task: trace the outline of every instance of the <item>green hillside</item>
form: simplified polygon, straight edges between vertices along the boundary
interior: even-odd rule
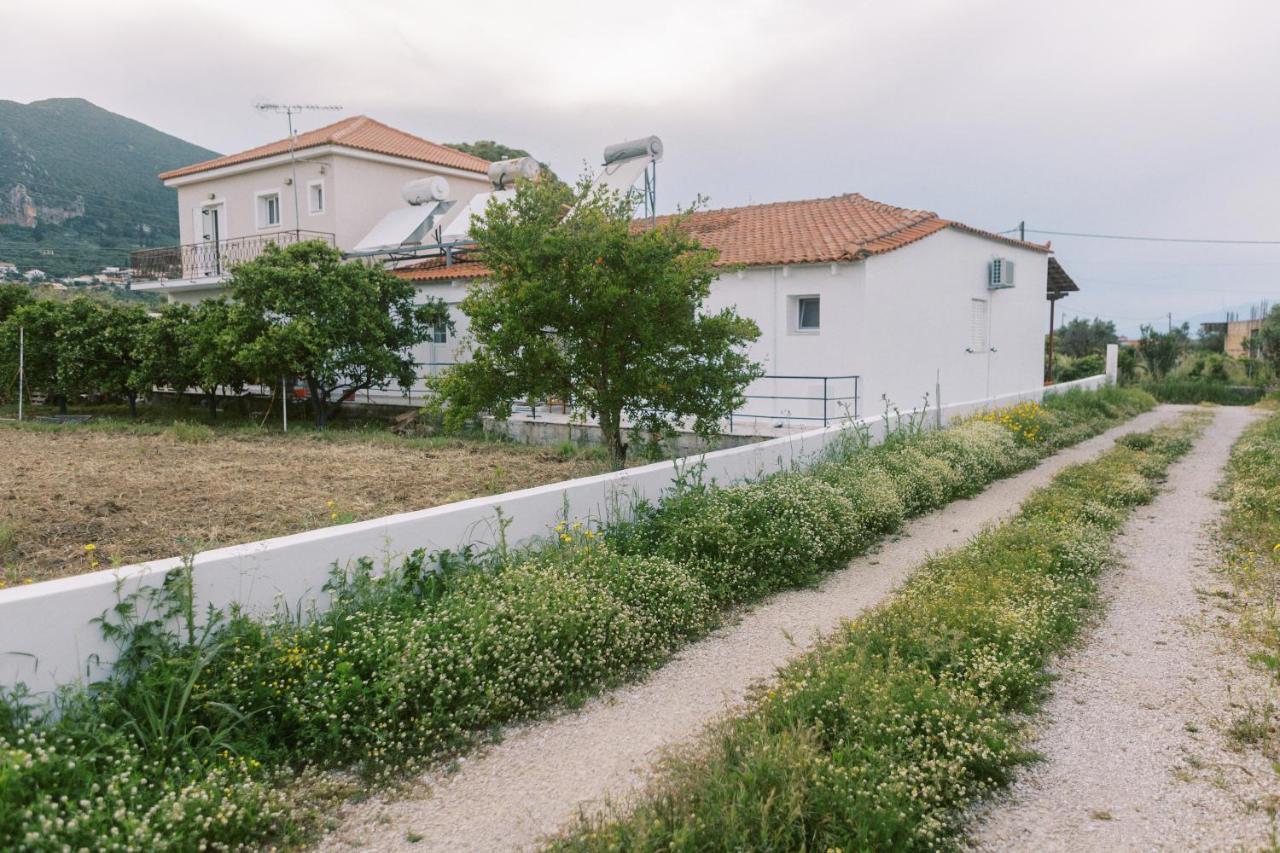
[[[0,261],[14,262],[22,269],[37,268],[56,276],[96,272],[106,265],[126,266],[130,249],[175,244],[179,241],[176,192],[163,186],[156,178],[158,172],[215,157],[215,153],[101,108],[81,98],[39,100],[28,104],[0,100]]]

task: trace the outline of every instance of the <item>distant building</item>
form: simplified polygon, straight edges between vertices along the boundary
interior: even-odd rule
[[[462,208],[475,194],[489,189],[488,161],[396,129],[361,115],[298,135],[293,146],[296,157],[296,188],[288,138],[246,151],[165,172],[159,176],[166,186],[177,190],[181,246],[138,250],[131,257],[134,290],[162,293],[171,301],[194,302],[220,293],[231,265],[257,257],[268,244],[284,245],[301,240],[320,239],[348,251],[390,210],[407,206],[400,193],[407,181],[445,177],[453,200]]]
[[[1224,352],[1233,358],[1252,357],[1257,355],[1257,338],[1261,333],[1262,318],[1201,323],[1201,328],[1203,333],[1218,333],[1224,335]]]
[[[23,277],[29,282],[42,281],[47,278],[46,273],[38,269],[30,269],[23,273]]]
[[[0,261],[0,277],[4,277],[16,275],[18,274],[18,269],[16,265],[10,262],[4,261]]]

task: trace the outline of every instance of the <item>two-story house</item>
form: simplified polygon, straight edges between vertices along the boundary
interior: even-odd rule
[[[219,291],[231,265],[257,256],[268,243],[283,244],[320,238],[342,249],[351,249],[388,211],[404,205],[400,191],[409,181],[436,176],[447,178],[451,198],[464,205],[475,193],[489,189],[488,161],[396,129],[364,116],[358,116],[241,152],[165,172],[159,176],[166,186],[177,189],[181,246],[143,250],[133,253],[134,289],[161,293],[174,302],[197,302]]]

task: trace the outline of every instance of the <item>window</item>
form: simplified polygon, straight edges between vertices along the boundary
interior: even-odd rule
[[[817,331],[820,327],[820,297],[801,297],[796,299],[796,331]]]
[[[969,350],[976,353],[983,353],[988,351],[988,305],[986,299],[971,299],[971,321],[970,332],[971,340]]]
[[[435,324],[432,331],[431,343],[447,343],[447,324],[442,321]]]
[[[278,192],[258,193],[257,200],[257,222],[259,228],[275,226],[280,225],[280,197]]]
[[[325,199],[324,182],[320,180],[308,182],[309,213],[313,215],[320,214],[325,211]]]

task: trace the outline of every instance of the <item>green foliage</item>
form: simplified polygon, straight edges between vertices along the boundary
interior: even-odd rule
[[[1106,345],[1118,341],[1114,322],[1096,318],[1089,320],[1078,317],[1060,326],[1055,333],[1055,352],[1072,358],[1078,358],[1091,355],[1104,355]]]
[[[1056,382],[1068,382],[1101,374],[1105,372],[1105,356],[1097,353],[1090,353],[1077,358],[1063,357],[1057,359],[1055,363],[1055,374],[1054,378]]]
[[[1261,357],[1268,363],[1274,375],[1280,375],[1280,305],[1272,307],[1261,325],[1258,336],[1258,340]]]
[[[1083,438],[1150,404],[1140,391],[1110,389],[1096,396],[1077,392],[1050,399],[1043,440],[1025,447],[1000,423],[968,422],[938,434],[906,432],[873,449],[851,440],[808,473],[791,472],[731,487],[700,486],[692,475],[659,507],[642,509],[635,521],[602,529],[562,522],[549,540],[524,551],[418,553],[380,575],[368,561],[333,576],[330,609],[322,613],[281,612],[267,621],[232,612],[195,620],[189,574],[177,571],[155,597],[127,599],[102,623],[107,636],[120,645],[120,667],[92,690],[65,694],[54,715],[37,714],[17,696],[0,702],[0,848],[46,846],[176,848],[253,846],[297,838],[306,816],[290,811],[286,794],[307,768],[358,768],[381,779],[421,757],[464,746],[481,731],[576,700],[661,663],[675,649],[713,628],[728,607],[819,578],[897,527],[908,512],[923,512],[1026,465],[1070,437]],[[951,688],[903,678],[885,697],[904,691],[938,695],[938,710],[952,712]],[[176,441],[200,433],[174,425]],[[938,477],[944,487],[925,488],[927,477]],[[1011,692],[1023,683],[1002,675]]]
[[[1151,377],[1161,379],[1174,369],[1183,353],[1187,350],[1189,342],[1189,328],[1185,322],[1181,327],[1162,333],[1150,326],[1141,326],[1142,335],[1138,343],[1138,351]]]
[[[396,383],[407,389],[417,379],[411,348],[427,340],[437,324],[450,324],[447,307],[438,298],[416,304],[414,286],[379,267],[343,262],[340,252],[321,241],[305,241],[282,248],[269,243],[261,256],[233,267],[229,287],[236,306],[231,312],[243,318],[240,328],[244,336],[235,361],[262,378],[301,377],[310,389],[318,426],[322,427],[347,393]]]
[[[953,845],[971,803],[1009,781],[1011,768],[1030,758],[1019,739],[1020,717],[1034,710],[1045,693],[1048,660],[1070,644],[1096,600],[1096,577],[1110,562],[1109,538],[1134,505],[1150,500],[1162,471],[1189,448],[1196,423],[1152,433],[1148,449],[1117,448],[1093,462],[1067,469],[1049,487],[1034,494],[1013,521],[981,535],[964,549],[930,560],[892,601],[853,621],[822,647],[789,666],[750,714],[726,722],[706,738],[702,748],[672,761],[658,785],[625,816],[588,820],[552,846],[564,850],[924,850]]]
[[[742,390],[763,371],[747,357],[744,347],[759,336],[757,325],[728,308],[711,314],[701,312],[714,278],[715,251],[703,248],[674,222],[656,229],[637,230],[632,227],[633,199],[595,190],[584,180],[575,191],[546,182],[522,183],[512,201],[492,204],[471,232],[492,277],[472,287],[462,304],[474,342],[470,360],[447,370],[435,383],[449,425],[458,427],[485,409],[504,419],[518,400],[556,397],[598,420],[615,469],[625,465],[624,416],[643,434],[665,435],[686,419],[692,419],[695,433],[714,435],[721,419],[743,404]]]
[[[1261,387],[1244,385],[1229,385],[1217,380],[1206,378],[1180,377],[1167,377],[1160,380],[1148,380],[1141,383],[1141,387],[1162,402],[1190,404],[1205,402],[1216,403],[1222,405],[1251,405],[1259,400],[1265,392]]]
[[[14,282],[0,282],[0,325],[20,307],[34,300],[31,288],[24,283]]]
[[[112,303],[102,303],[77,298],[67,303],[60,333],[59,349],[61,384],[66,387],[127,397],[132,415],[136,413],[137,396],[149,389],[152,383],[146,369],[149,316],[143,307]]]
[[[58,98],[23,104],[0,99],[0,219],[16,213],[9,206],[10,192],[20,183],[38,210],[35,228],[17,224],[0,225],[0,259],[16,262],[21,268],[38,268],[54,276],[95,273],[105,265],[127,266],[129,250],[144,246],[160,246],[179,243],[179,219],[175,193],[155,179],[159,172],[212,158],[218,155],[77,98]],[[79,215],[57,222],[60,211]]]

